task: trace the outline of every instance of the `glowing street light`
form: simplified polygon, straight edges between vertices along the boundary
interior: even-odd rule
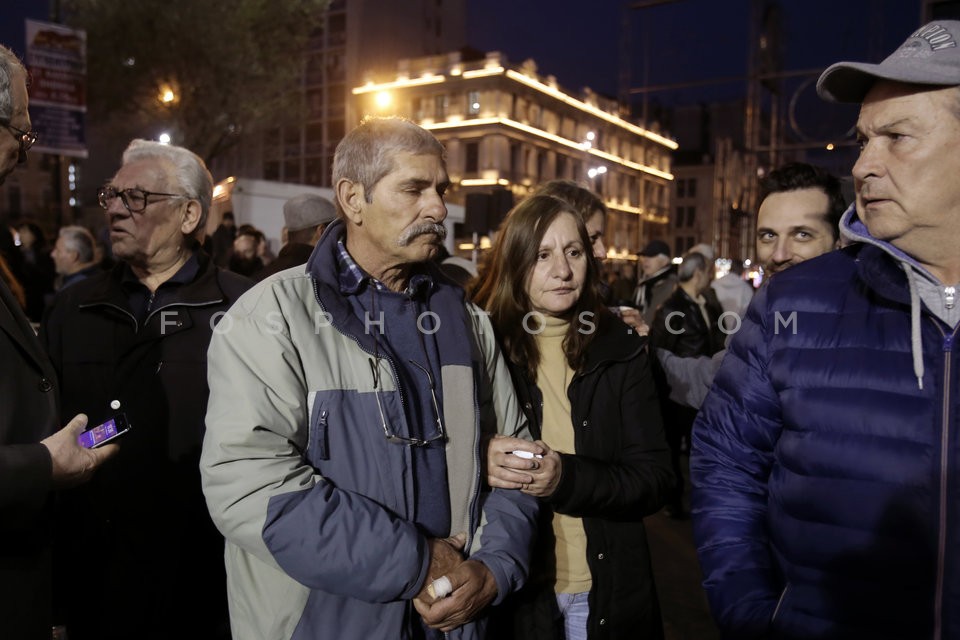
[[[607,172],[607,168],[604,166],[600,166],[596,167],[593,167],[589,169],[587,173],[588,177],[592,179],[604,174]]]
[[[389,107],[392,101],[392,97],[389,91],[379,91],[375,96],[375,103],[379,109],[384,109]]]
[[[168,132],[164,132],[159,135],[158,140],[161,144],[168,145],[171,141],[171,137]]]

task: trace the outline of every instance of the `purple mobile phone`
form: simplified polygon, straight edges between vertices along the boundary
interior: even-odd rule
[[[88,448],[97,448],[123,435],[129,431],[131,427],[125,415],[122,413],[116,415],[99,425],[87,429],[78,436],[78,441],[81,446]]]

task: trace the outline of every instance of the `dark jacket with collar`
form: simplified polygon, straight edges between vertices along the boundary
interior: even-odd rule
[[[0,279],[0,637],[33,640],[50,638],[51,618],[50,539],[46,505],[51,484],[52,466],[50,455],[40,441],[58,429],[56,374],[18,303],[4,282]]]
[[[157,603],[168,603],[184,615],[182,606],[190,607],[190,597],[171,590],[222,579],[222,546],[206,512],[199,483],[198,463],[207,401],[206,354],[213,328],[223,313],[252,284],[246,279],[215,267],[205,253],[199,252],[199,271],[191,281],[178,286],[140,323],[131,309],[122,282],[126,267],[122,262],[111,270],[76,283],[58,294],[44,319],[40,333],[61,380],[63,417],[87,412],[91,424],[98,424],[115,412],[109,405],[117,399],[133,428],[121,441],[120,455],[99,470],[91,482],[64,496],[58,516],[70,531],[58,543],[57,559],[64,571],[65,602],[83,604],[75,595],[81,591],[111,593],[115,603],[104,611],[103,622],[119,632],[123,619],[139,620],[138,625],[161,625],[170,613]],[[88,610],[76,615],[96,620]],[[222,583],[212,587],[222,595]],[[85,548],[99,548],[93,556]],[[90,630],[91,637],[104,632]]]
[[[587,559],[593,582],[589,597],[588,635],[591,640],[623,638],[663,638],[663,630],[643,519],[662,508],[673,480],[646,339],[638,336],[614,316],[605,313],[597,322],[598,335],[590,345],[585,363],[568,387],[576,454],[562,454],[562,477],[554,494],[540,502],[551,509],[541,509],[540,534],[529,585],[510,604],[502,617],[512,617],[512,631],[497,630],[502,636],[535,640],[563,638],[563,630],[554,626],[558,612],[553,588],[555,565],[552,512],[582,517],[587,539]],[[536,439],[541,437],[542,397],[539,388],[514,370],[518,392]]]
[[[718,321],[723,309],[718,309],[719,303],[712,304],[707,297],[706,309],[710,322],[705,320],[698,304],[678,285],[670,296],[659,308],[650,329],[650,342],[654,347],[665,349],[681,357],[710,356],[723,349],[725,336],[720,330]]]

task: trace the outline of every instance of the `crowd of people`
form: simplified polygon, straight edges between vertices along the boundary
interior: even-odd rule
[[[806,163],[789,163],[763,177],[755,253],[766,277],[757,293],[743,279],[742,264],[716,279],[714,248],[697,244],[675,264],[669,245],[654,239],[641,249],[633,277],[604,279],[606,205],[587,187],[564,179],[544,183],[508,213],[482,270],[450,261],[444,247],[448,176],[444,148],[431,133],[403,117],[366,118],[340,141],[333,157],[333,202],[306,193],[284,204],[283,248],[272,257],[262,232],[226,217],[208,237],[213,180],[202,159],[183,147],[133,139],[98,197],[109,233],[109,248],[82,226],[64,226],[50,247],[41,227],[24,220],[0,239],[0,534],[0,634],[9,638],[48,639],[55,624],[73,640],[128,638],[550,638],[664,638],[664,627],[644,520],[655,513],[692,520],[707,596],[720,633],[729,638],[960,638],[957,506],[957,329],[960,325],[960,194],[949,173],[960,163],[960,21],[923,26],[881,64],[837,62],[817,82],[821,97],[862,105],[856,127],[862,150],[853,171],[856,201],[847,208],[837,177]],[[25,67],[11,52],[0,46],[0,127],[0,183],[32,146]],[[115,442],[89,449],[77,440],[82,430],[122,415],[132,428]]]

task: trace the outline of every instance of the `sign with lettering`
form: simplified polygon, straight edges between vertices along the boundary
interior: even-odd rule
[[[86,31],[73,29],[57,24],[26,19],[26,64],[32,79],[29,90],[32,127],[39,135],[34,149],[41,152],[87,158],[85,139],[86,87]]]

